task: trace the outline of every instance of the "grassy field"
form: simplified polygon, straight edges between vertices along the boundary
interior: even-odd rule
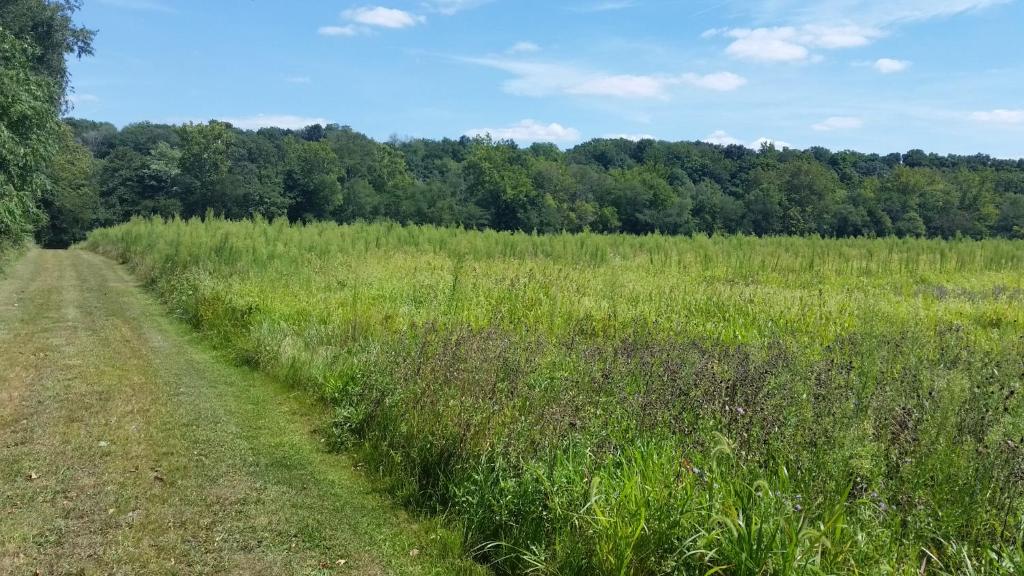
[[[188,328],[168,319],[162,308],[140,291],[135,281],[111,261],[86,251],[30,251],[11,265],[0,285],[0,574],[81,575],[253,575],[401,574],[406,575],[477,574],[485,572],[461,553],[461,534],[437,529],[436,523],[418,522],[375,491],[348,458],[326,451],[313,429],[331,421],[329,411],[288,387],[245,368],[234,367],[198,343]]]
[[[1024,245],[1018,242],[637,237],[580,235],[536,236],[379,225],[137,221],[92,233],[84,247],[123,261],[174,311],[239,360],[317,395],[333,409],[331,439],[352,450],[406,506],[452,518],[480,559],[501,572],[559,574],[1024,574],[1024,447]]]

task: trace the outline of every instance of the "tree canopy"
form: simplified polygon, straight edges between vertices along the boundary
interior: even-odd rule
[[[886,156],[846,151],[777,149],[769,144],[758,150],[696,142],[612,139],[595,139],[565,151],[547,143],[523,147],[486,137],[434,140],[418,139],[378,142],[343,125],[312,126],[299,130],[241,130],[223,122],[174,126],[140,122],[123,127],[68,118],[78,148],[90,150],[98,202],[98,213],[77,218],[67,239],[83,238],[88,226],[118,223],[134,216],[201,217],[210,212],[229,218],[286,217],[294,221],[329,220],[341,222],[388,220],[410,223],[546,233],[564,231],[684,234],[813,235],[834,236],[1024,237],[1024,162],[982,156],[941,156],[916,150]]]

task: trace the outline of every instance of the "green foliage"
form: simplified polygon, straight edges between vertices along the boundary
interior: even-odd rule
[[[182,143],[181,155],[179,161],[185,211],[189,215],[201,215],[209,211],[223,215],[232,213],[237,205],[240,191],[232,188],[229,176],[229,148],[234,145],[235,135],[228,124],[217,122],[207,124],[189,124],[181,127],[180,132]]]
[[[642,234],[661,232],[669,234],[690,234],[693,229],[690,213],[692,202],[687,190],[671,185],[653,169],[649,167],[637,167],[632,169],[613,171],[613,184],[608,191],[607,202],[616,212],[620,219],[622,230],[629,233]]]
[[[40,207],[47,215],[46,223],[35,231],[36,242],[46,247],[63,248],[84,240],[88,232],[99,224],[97,220],[103,212],[94,181],[93,158],[88,150],[74,141],[70,129],[62,125],[58,131],[59,149],[47,167],[48,187],[40,199]]]
[[[353,448],[393,495],[413,508],[458,520],[470,548],[501,573],[580,574],[1013,574],[1020,571],[1024,509],[1024,407],[1020,379],[1024,349],[1024,252],[1016,240],[849,239],[515,234],[376,224],[208,221],[141,220],[91,233],[86,247],[125,261],[178,314],[240,360],[316,394],[335,410],[334,443]],[[920,198],[896,219],[901,226],[926,205]],[[669,201],[690,190],[681,182],[662,190]],[[634,166],[620,167],[613,177],[647,177]],[[801,165],[793,178],[820,177]],[[833,191],[836,182],[825,176],[820,191]],[[779,193],[780,206],[794,203],[792,194]]]
[[[997,231],[1001,234],[1011,238],[1024,239],[1024,194],[1010,194],[1005,198],[997,220],[996,227]]]
[[[787,233],[800,235],[817,234],[829,236],[834,232],[834,213],[840,193],[839,181],[836,174],[820,163],[807,160],[786,163],[779,176],[779,184],[783,199],[782,205]]]
[[[86,159],[72,152],[73,159],[54,158],[54,153],[68,149],[69,137],[61,132],[57,119],[58,111],[63,107],[69,79],[65,59],[68,54],[80,56],[91,53],[93,32],[73,25],[72,16],[79,6],[78,1],[7,0],[0,2],[0,252],[25,242],[37,227],[45,224],[47,216],[37,205],[45,193],[48,206],[61,205],[61,209],[92,211],[90,221],[96,211],[82,202],[70,200],[72,196],[91,193],[92,188],[84,185],[90,169],[78,170]],[[58,201],[48,176],[67,178],[77,189]],[[64,234],[59,225],[43,233],[47,237]],[[84,236],[84,230],[92,227],[91,220],[75,238],[80,241]]]
[[[108,125],[73,119],[68,121],[80,143],[113,168],[101,167],[98,183],[108,218],[120,223],[134,216],[162,215],[203,216],[209,211],[230,219],[288,216],[292,221],[331,220],[341,223],[378,221],[545,233],[572,232],[693,234],[816,235],[828,237],[1014,237],[1019,223],[1014,198],[1024,194],[1024,163],[981,157],[910,155],[912,168],[898,155],[881,156],[816,148],[800,151],[766,146],[758,152],[739,146],[721,147],[699,142],[594,140],[564,152],[547,143],[520,149],[514,142],[477,138],[377,142],[342,125],[312,126],[298,131],[275,129],[243,131],[221,122],[180,127],[139,122],[116,132]],[[155,166],[169,167],[172,155],[180,153],[177,170],[159,169],[163,176],[152,178]]]
[[[479,138],[473,145],[462,170],[468,198],[478,207],[490,213],[488,227],[503,230],[526,229],[530,211],[537,206],[538,197],[530,181],[526,159],[511,145],[501,142],[494,144],[489,139]]]
[[[95,157],[100,158],[106,156],[109,152],[106,148],[118,137],[118,128],[109,122],[98,122],[84,119],[72,118],[65,118],[64,122],[72,131],[77,141],[88,149]]]
[[[342,201],[342,190],[336,173],[337,167],[337,158],[328,144],[324,142],[307,142],[289,138],[284,141],[285,151],[285,169],[283,183],[285,197],[291,201],[289,216],[294,220],[330,220]]]
[[[70,75],[67,69],[66,56],[71,55],[80,58],[93,53],[92,44],[95,32],[74,24],[73,15],[80,8],[81,0],[3,0],[0,4],[0,25],[7,33],[34,49],[27,56],[26,62],[32,74],[49,79],[54,89],[47,94],[50,104],[56,109],[64,109],[65,99],[70,87]]]
[[[0,28],[0,252],[26,240],[44,217],[35,204],[47,185],[42,171],[55,149],[53,134],[57,132],[55,101],[58,92],[52,81],[32,70],[31,63],[39,51],[13,37],[5,28]]]

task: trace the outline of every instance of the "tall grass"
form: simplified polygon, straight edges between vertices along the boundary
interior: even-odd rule
[[[399,500],[424,512],[446,514],[463,525],[467,542],[499,572],[554,574],[1009,574],[1021,571],[1024,530],[1024,409],[1020,396],[1024,367],[1024,246],[1020,242],[717,237],[539,236],[377,224],[291,226],[284,222],[138,221],[92,233],[84,247],[124,261],[178,314],[244,362],[312,391],[335,408],[334,442],[357,451]]]

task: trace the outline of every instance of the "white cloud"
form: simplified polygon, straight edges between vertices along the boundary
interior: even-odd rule
[[[351,25],[347,25],[345,26],[323,26],[318,29],[318,33],[323,36],[350,37],[355,36],[361,33],[361,28]]]
[[[755,150],[759,150],[763,144],[771,144],[780,149],[787,148],[792,148],[793,146],[786,142],[769,138],[763,137],[746,144],[740,140],[732,136],[723,130],[716,130],[710,135],[702,139],[702,141],[713,144],[722,146],[737,145],[742,145]]]
[[[254,116],[227,118],[223,118],[222,120],[229,123],[238,128],[246,130],[256,130],[260,128],[273,127],[288,129],[300,129],[311,125],[318,124],[325,125],[330,123],[328,119],[317,117],[306,117],[291,115],[270,115],[260,114]]]
[[[307,76],[292,76],[285,79],[287,83],[296,84],[310,84],[313,80]]]
[[[426,21],[425,17],[401,10],[377,6],[373,7],[366,6],[347,10],[341,13],[342,18],[352,23],[344,25],[333,25],[323,26],[318,29],[318,33],[323,36],[344,37],[353,37],[363,35],[372,34],[372,28],[400,29],[415,26]]]
[[[480,136],[488,134],[495,139],[510,139],[520,143],[546,142],[561,143],[572,143],[580,141],[581,136],[578,130],[557,123],[543,124],[531,119],[527,119],[508,127],[500,128],[480,128],[467,130],[466,134],[470,136]]]
[[[805,60],[810,54],[809,50],[795,41],[796,32],[794,28],[784,27],[785,28],[737,29],[731,30],[725,34],[735,39],[726,49],[726,53],[735,58],[758,61],[792,61]]]
[[[831,26],[825,25],[809,25],[801,28],[801,41],[811,46],[829,50],[860,47],[864,46],[885,35],[880,29],[854,25]]]
[[[812,126],[815,131],[828,131],[856,129],[862,127],[864,123],[863,119],[858,117],[834,116],[826,119]]]
[[[978,122],[1009,125],[1024,124],[1024,109],[996,109],[989,111],[981,111],[973,112],[970,116],[971,119]]]
[[[610,134],[602,136],[602,138],[609,139],[623,139],[633,141],[635,142],[643,140],[659,140],[656,136],[644,133],[622,133],[618,134]]]
[[[704,138],[703,141],[709,143],[724,146],[741,144],[741,141],[733,137],[723,130],[716,130],[710,135]]]
[[[412,27],[425,21],[425,17],[416,15],[402,10],[378,6],[374,7],[360,7],[347,10],[341,14],[344,19],[363,25],[394,29]]]
[[[867,45],[888,34],[893,28],[903,24],[950,16],[1006,3],[1013,0],[816,0],[753,0],[736,4],[734,9],[746,12],[753,20],[777,22],[785,25],[772,27],[713,29],[703,32],[702,38],[726,37],[732,39],[725,52],[735,58],[764,62],[797,62],[821,59],[815,50],[830,50],[854,48]]]
[[[753,61],[770,62],[780,62],[803,61],[811,58],[813,49],[831,50],[864,46],[884,34],[881,30],[850,25],[838,26],[809,25],[798,27],[788,26],[765,28],[739,28],[722,31],[715,30],[704,32],[705,38],[721,35],[734,39],[726,49],[726,53],[735,58]]]
[[[575,68],[557,64],[508,58],[461,58],[462,61],[503,71],[513,75],[512,79],[504,81],[503,90],[508,93],[523,96],[545,96],[562,92],[569,86],[582,82],[585,78],[585,74]]]
[[[728,91],[737,89],[747,83],[745,78],[729,72],[720,72],[703,75],[690,73],[679,75],[657,74],[638,75],[632,74],[612,74],[604,72],[587,70],[569,65],[512,58],[490,57],[486,58],[464,58],[463,61],[508,72],[515,77],[504,82],[503,87],[506,92],[517,95],[538,97],[559,94],[645,100],[670,100],[672,88],[682,85],[714,91]]]
[[[888,58],[882,58],[877,60],[876,60],[872,66],[879,72],[883,74],[891,74],[904,71],[911,66],[911,62],[907,61]]]
[[[597,75],[581,83],[565,87],[564,91],[569,94],[593,96],[606,96],[630,99],[668,99],[666,88],[669,82],[664,78],[640,75]]]
[[[523,41],[515,44],[508,49],[507,52],[512,54],[531,53],[535,53],[541,51],[540,45],[530,42]]]
[[[745,85],[748,81],[741,76],[728,72],[720,72],[703,75],[690,73],[682,75],[683,82],[699,88],[717,91],[733,91]]]

